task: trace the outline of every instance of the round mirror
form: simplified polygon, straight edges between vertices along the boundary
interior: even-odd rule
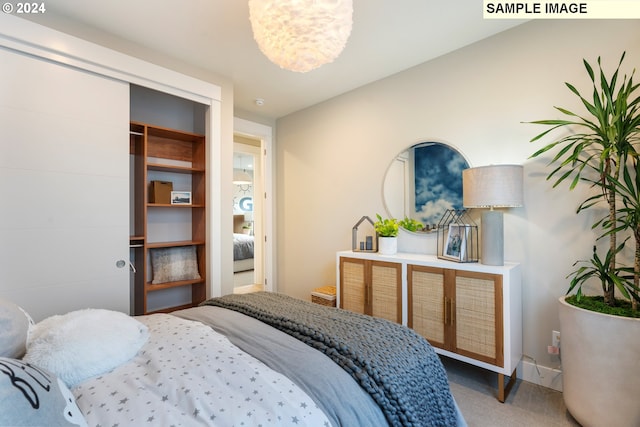
[[[401,220],[406,217],[420,222],[424,227],[424,231],[429,231],[435,228],[447,209],[462,209],[462,171],[470,166],[465,158],[455,149],[445,144],[437,142],[422,142],[407,149],[394,158],[386,172],[383,184],[383,196],[385,207],[389,216]]]

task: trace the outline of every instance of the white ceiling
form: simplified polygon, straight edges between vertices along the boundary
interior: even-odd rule
[[[304,74],[284,70],[273,64],[261,53],[252,37],[246,0],[111,0],[105,1],[47,0],[45,14],[28,17],[34,21],[95,41],[117,37],[228,78],[234,83],[234,107],[266,118],[275,119],[323,101],[368,83],[409,68],[522,23],[515,20],[483,20],[481,0],[354,0],[353,30],[343,53],[336,61]],[[256,97],[266,100],[262,108],[255,104]]]

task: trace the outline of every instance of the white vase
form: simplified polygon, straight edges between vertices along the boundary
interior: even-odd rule
[[[392,255],[397,253],[397,237],[378,237],[378,252],[383,255]]]
[[[566,406],[573,417],[584,427],[617,427],[640,426],[640,406],[638,402],[640,389],[640,319],[608,315],[582,309],[569,304],[561,296],[560,300],[561,349],[563,377],[563,395]]]

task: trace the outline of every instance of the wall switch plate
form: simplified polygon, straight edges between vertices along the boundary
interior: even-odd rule
[[[552,331],[552,344],[550,344],[554,347],[560,347],[560,332],[558,331]]]

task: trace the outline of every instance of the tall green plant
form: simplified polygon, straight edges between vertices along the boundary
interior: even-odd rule
[[[629,78],[625,75],[621,83],[618,82],[619,71],[626,53],[623,53],[616,69],[609,79],[602,69],[600,57],[597,58],[598,69],[597,79],[592,66],[584,59],[583,63],[592,83],[592,100],[585,99],[571,83],[565,83],[569,90],[578,97],[586,110],[586,114],[581,115],[560,107],[553,107],[570,119],[539,120],[532,123],[550,126],[547,130],[534,137],[531,142],[538,141],[554,130],[567,128],[570,132],[535,152],[531,157],[537,157],[557,147],[560,148],[549,163],[556,167],[548,174],[547,179],[555,179],[554,188],[564,181],[569,180],[569,188],[573,190],[580,181],[589,182],[598,192],[584,200],[577,209],[578,213],[602,202],[608,204],[608,215],[594,223],[593,228],[601,229],[602,233],[598,238],[606,236],[610,239],[608,253],[605,258],[608,263],[606,270],[611,273],[618,271],[616,256],[621,250],[617,243],[617,233],[626,231],[631,227],[625,211],[619,211],[617,205],[618,197],[626,198],[627,192],[619,193],[621,180],[621,173],[626,177],[628,165],[637,163],[638,154],[636,150],[640,132],[639,96],[634,94],[638,87],[633,82],[633,71]],[[615,304],[616,279],[603,282],[605,303],[611,306]],[[637,251],[635,264],[638,264],[640,252]],[[622,214],[623,218],[619,221],[618,214]],[[573,274],[579,274],[579,270]]]
[[[637,310],[640,299],[640,189],[640,163],[637,157],[633,157],[629,166],[623,169],[622,178],[620,181],[611,178],[612,185],[615,185],[615,191],[621,196],[622,206],[618,210],[618,223],[616,227],[612,229],[612,232],[621,232],[625,230],[630,230],[635,240],[633,276],[633,285],[626,283],[626,286],[621,291],[625,297],[630,298],[633,310]]]

